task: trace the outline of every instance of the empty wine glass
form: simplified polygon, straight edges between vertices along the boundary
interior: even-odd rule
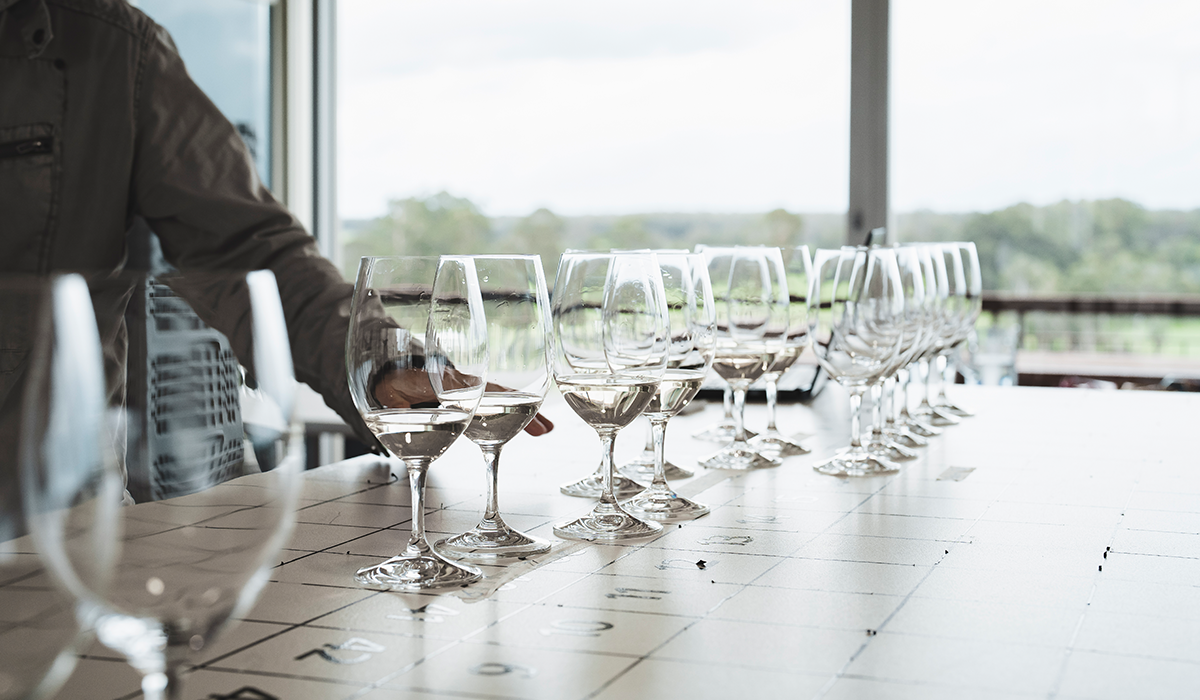
[[[972,412],[950,402],[946,395],[946,385],[954,383],[956,370],[948,361],[948,357],[959,346],[967,340],[982,309],[982,286],[978,253],[974,242],[955,242],[946,245],[945,253],[947,257],[948,267],[952,265],[955,271],[954,275],[947,274],[956,281],[952,292],[961,299],[957,309],[957,329],[946,350],[937,360],[942,382],[934,407],[960,417],[974,416]]]
[[[655,471],[650,487],[623,504],[624,508],[635,515],[658,521],[675,521],[697,518],[710,512],[708,506],[690,500],[675,493],[667,483],[664,460],[664,446],[666,429],[669,419],[683,409],[697,393],[713,360],[715,325],[714,304],[705,260],[703,254],[695,254],[660,251],[656,253],[661,270],[670,323],[670,340],[667,367],[654,397],[645,410],[652,426],[655,460]]]
[[[711,367],[731,385],[734,398],[735,435],[733,441],[720,451],[701,462],[704,467],[740,470],[779,466],[779,458],[764,455],[753,448],[744,429],[745,396],[749,386],[766,372],[781,349],[788,324],[788,293],[781,254],[779,248],[739,246],[730,248],[707,247],[703,249],[707,261],[714,294],[717,325],[715,357]]]
[[[765,432],[750,440],[750,444],[759,451],[779,457],[786,457],[807,454],[810,450],[778,430],[776,424],[778,389],[778,381],[795,362],[810,342],[811,325],[808,310],[807,293],[812,272],[810,255],[807,245],[782,249],[789,300],[787,330],[782,343],[782,348],[762,378],[766,385],[768,424]]]
[[[927,247],[934,272],[938,302],[931,320],[931,332],[929,348],[919,359],[918,364],[923,391],[923,395],[914,413],[917,418],[935,426],[950,426],[960,423],[959,416],[934,405],[936,389],[941,371],[937,364],[946,360],[944,356],[958,332],[964,298],[962,290],[961,264],[956,270],[954,249],[943,244],[932,244]]]
[[[97,609],[82,579],[103,596],[112,580],[120,538],[121,476],[112,445],[99,334],[86,283],[76,275],[49,278],[6,277],[0,280],[0,317],[4,317],[6,350],[27,359],[23,368],[0,375],[0,441],[0,699],[12,700],[49,697],[68,676]],[[60,563],[47,578],[44,561]]]
[[[893,419],[897,398],[895,394],[895,373],[908,364],[918,350],[925,317],[926,300],[919,256],[912,246],[893,246],[904,300],[904,313],[895,318],[900,339],[896,353],[885,370],[883,378],[871,386],[873,396],[871,436],[868,447],[873,454],[895,461],[914,460],[918,454],[910,448],[927,444],[924,439],[901,429]]]
[[[554,526],[554,534],[567,539],[613,541],[652,535],[662,530],[660,524],[641,520],[621,509],[613,492],[613,449],[616,433],[642,413],[654,398],[668,361],[669,327],[662,277],[656,256],[651,253],[604,253],[567,251],[560,260],[552,302],[554,337],[553,373],[557,386],[571,409],[598,432],[602,445],[603,488],[598,505],[586,516]]]
[[[539,410],[549,386],[548,350],[551,338],[548,297],[540,257],[536,255],[472,256],[477,271],[487,324],[488,354],[488,385],[464,434],[482,450],[487,476],[487,500],[482,520],[473,529],[434,544],[437,550],[463,559],[485,561],[544,553],[550,550],[550,543],[518,531],[507,525],[500,515],[498,501],[498,471],[501,448],[527,426]]]
[[[72,581],[82,601],[97,610],[94,624],[98,640],[124,655],[143,676],[142,691],[147,698],[180,698],[179,676],[187,657],[208,647],[217,635],[253,603],[291,530],[304,461],[302,431],[290,422],[295,390],[287,331],[274,277],[268,270],[248,273],[173,273],[150,280],[119,276],[92,280],[90,289],[102,338],[121,325],[130,297],[153,321],[139,320],[138,342],[130,344],[128,393],[110,388],[112,421],[109,448],[125,458],[131,492],[143,500],[118,509],[120,547],[111,584],[83,573],[72,557],[50,557],[50,565],[60,579]],[[54,488],[71,489],[76,475],[62,470],[56,450],[35,450],[24,466],[62,482]],[[41,548],[62,551],[72,546],[63,540],[73,532],[51,521],[34,521],[31,528]],[[230,340],[184,316],[185,299],[206,317],[230,331]],[[52,411],[52,403],[27,407],[31,415]],[[52,393],[31,400],[54,402]]]
[[[921,439],[938,436],[943,430],[923,420],[931,415],[919,415],[920,406],[915,410],[910,410],[909,388],[920,381],[923,361],[936,351],[939,338],[939,321],[948,291],[943,267],[940,276],[934,260],[935,244],[916,244],[911,246],[920,262],[921,274],[924,285],[925,303],[921,325],[922,329],[918,346],[912,354],[912,359],[906,367],[898,372],[899,392],[899,424],[905,430]],[[925,382],[920,382],[921,390],[925,388]]]
[[[486,319],[476,269],[470,257],[364,257],[360,262],[351,309],[350,329],[347,344],[347,365],[351,394],[364,421],[388,452],[405,463],[410,482],[412,515],[411,535],[403,553],[357,572],[356,581],[368,587],[396,590],[413,590],[469,584],[482,578],[478,569],[448,560],[430,548],[424,531],[424,490],[428,467],[466,430],[484,392],[488,360]]]
[[[896,463],[871,453],[863,443],[860,427],[860,411],[863,392],[883,375],[900,342],[896,319],[903,314],[903,295],[894,251],[878,248],[847,247],[839,250],[818,250],[809,296],[812,313],[817,314],[812,345],[819,363],[832,377],[846,388],[850,395],[851,446],[828,460],[813,467],[821,473],[838,476],[861,476],[897,471]]]

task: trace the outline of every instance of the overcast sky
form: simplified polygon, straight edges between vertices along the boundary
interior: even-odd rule
[[[339,207],[343,218],[379,216],[388,198],[425,195],[444,189],[473,200],[489,215],[525,215],[542,205],[564,215],[660,211],[751,212],[783,207],[796,211],[840,211],[846,209],[849,105],[849,1],[545,0],[339,0]],[[973,211],[998,208],[1020,201],[1043,203],[1066,198],[1128,197],[1150,207],[1200,207],[1200,3],[1191,0],[892,0],[892,197],[895,210]]]

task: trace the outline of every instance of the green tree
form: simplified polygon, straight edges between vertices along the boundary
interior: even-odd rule
[[[405,198],[389,202],[389,214],[373,222],[363,233],[345,244],[345,259],[355,261],[363,255],[415,255],[474,254],[491,252],[491,225],[489,219],[468,199],[453,196],[445,191],[426,198]]]
[[[552,285],[559,258],[564,248],[563,239],[566,228],[566,222],[547,208],[540,208],[518,222],[510,234],[501,241],[498,250],[509,253],[536,254],[541,256],[543,267],[548,285]]]
[[[785,209],[779,208],[765,214],[763,218],[763,223],[766,230],[765,245],[780,247],[790,247],[800,245],[806,242],[803,238],[804,221],[801,215],[789,212]]]

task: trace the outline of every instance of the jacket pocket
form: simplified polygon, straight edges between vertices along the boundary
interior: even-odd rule
[[[46,257],[58,186],[57,146],[53,125],[48,124],[33,124],[0,128],[0,211],[4,214],[0,225],[5,233],[0,238],[0,270],[15,271],[38,271]]]

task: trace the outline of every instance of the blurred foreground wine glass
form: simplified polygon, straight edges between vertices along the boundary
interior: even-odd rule
[[[4,366],[0,379],[0,700],[51,696],[69,674],[97,610],[83,581],[103,595],[110,584],[121,539],[118,518],[122,489],[109,423],[99,334],[86,282],[76,275],[47,278],[0,277],[0,315],[4,320]],[[57,563],[48,574],[45,562]]]
[[[203,649],[253,603],[291,529],[304,460],[302,435],[290,422],[295,389],[287,331],[274,275],[266,271],[243,273],[171,273],[151,279],[119,276],[92,280],[90,290],[102,338],[121,325],[130,295],[155,321],[145,325],[145,382],[129,392],[111,391],[106,449],[123,459],[140,502],[117,509],[118,523],[106,533],[90,532],[95,547],[107,547],[116,564],[113,577],[94,576],[88,558],[79,556],[81,531],[52,516],[31,519],[31,531],[41,551],[60,553],[49,558],[50,569],[79,597],[82,609],[92,611],[98,640],[124,655],[142,675],[143,695],[148,698],[181,698],[180,674],[189,656]],[[71,498],[79,499],[88,474],[68,467],[74,446],[52,445],[37,437],[41,424],[53,429],[63,396],[55,391],[28,395],[24,414],[35,422],[26,431],[25,473],[45,475],[47,487],[39,490],[31,512],[54,515]],[[218,339],[219,333],[179,313],[188,303],[209,319],[233,329],[232,348]],[[119,500],[120,488],[115,495],[97,496],[97,508]],[[143,369],[130,363],[131,376]],[[70,421],[80,420],[71,406]],[[32,382],[45,380],[34,372]]]

